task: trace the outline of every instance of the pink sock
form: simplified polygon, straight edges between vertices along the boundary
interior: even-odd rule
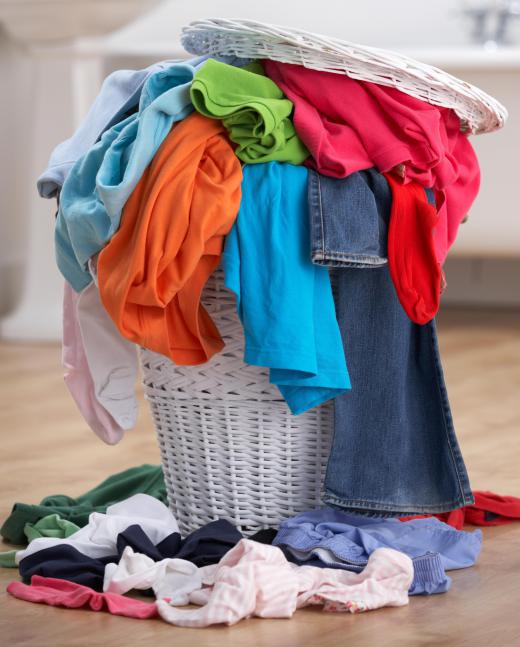
[[[141,619],[151,618],[157,616],[157,607],[152,603],[144,602],[112,593],[100,593],[82,585],[64,580],[33,575],[30,586],[18,581],[11,582],[7,587],[7,592],[19,599],[37,603],[70,608],[88,607],[94,611],[107,611],[112,614]]]

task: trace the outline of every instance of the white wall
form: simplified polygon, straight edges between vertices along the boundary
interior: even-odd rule
[[[2,93],[0,120],[0,308],[0,314],[10,309],[15,303],[19,285],[25,250],[24,227],[24,215],[19,198],[29,188],[23,176],[23,154],[30,145],[27,135],[27,124],[31,117],[29,100],[30,92],[30,66],[17,47],[13,46],[0,29],[0,74]]]
[[[195,19],[207,17],[240,18],[254,19],[304,29],[374,46],[385,47],[405,47],[449,45],[456,45],[467,39],[467,22],[460,14],[462,4],[460,0],[279,0],[246,1],[232,0],[169,0],[131,26],[121,30],[115,39],[145,39],[177,42],[178,35],[182,26]]]
[[[206,16],[241,17],[294,26],[376,46],[395,48],[437,47],[441,45],[457,45],[468,41],[469,25],[460,13],[463,2],[458,0],[329,0],[324,2],[305,0],[268,0],[249,2],[234,0],[169,0],[148,15],[108,38],[114,44],[136,44],[148,41],[165,43],[173,51],[178,49],[180,28],[191,20]],[[27,225],[23,206],[34,189],[35,178],[28,171],[27,159],[32,152],[28,125],[31,121],[31,71],[29,62],[17,47],[10,44],[0,30],[0,77],[2,81],[2,98],[0,108],[0,315],[12,308],[19,287],[24,257]],[[53,204],[41,201],[42,218],[53,218]],[[520,29],[520,19],[513,30],[518,36]],[[36,151],[39,156],[46,155],[48,151]],[[107,66],[122,64],[108,61]],[[50,77],[48,81],[51,85],[55,80]],[[62,99],[57,91],[57,102]],[[60,124],[49,124],[55,129]],[[484,148],[491,145],[491,138]]]

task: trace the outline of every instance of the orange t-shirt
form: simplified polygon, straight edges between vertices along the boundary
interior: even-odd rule
[[[225,235],[229,232],[237,215],[240,203],[242,170],[221,122],[194,113],[173,127],[131,195],[123,210],[120,228],[100,254],[98,262],[98,281],[102,302],[123,336],[140,345],[169,357],[179,365],[193,365],[203,363],[223,348],[224,343],[213,321],[200,302],[201,292],[209,276],[219,264]]]

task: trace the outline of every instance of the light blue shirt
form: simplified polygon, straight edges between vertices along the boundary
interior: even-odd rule
[[[270,381],[277,386],[294,414],[299,414],[324,402],[351,388],[341,337],[336,317],[328,270],[313,264],[310,258],[309,212],[307,200],[307,168],[300,166],[271,162],[266,164],[245,165],[243,169],[242,200],[237,219],[226,241],[223,259],[226,286],[236,294],[238,311],[245,333],[245,363],[270,368]]]
[[[68,139],[61,143],[52,151],[47,168],[37,180],[37,188],[41,197],[50,198],[56,196],[75,162],[83,155],[96,143],[103,132],[122,119],[127,113],[138,105],[143,85],[150,76],[160,70],[165,69],[177,61],[161,61],[141,70],[118,70],[109,75],[105,80],[97,97],[84,120],[74,134]]]
[[[132,124],[127,126],[107,150],[96,177],[96,188],[100,199],[103,203],[112,222],[119,222],[122,209],[146,168],[169,132],[174,122],[182,120],[193,111],[190,96],[190,88],[194,73],[202,62],[198,59],[182,64],[178,64],[152,75],[143,88],[138,113]]]
[[[193,109],[188,92],[196,69],[204,60],[195,59],[184,63],[176,63],[150,76],[143,87],[138,111],[106,131],[98,142],[74,164],[63,185],[55,229],[56,257],[58,266],[65,278],[76,291],[80,291],[93,280],[87,268],[87,261],[105,246],[118,229],[123,207],[150,162],[175,122],[185,118]]]
[[[379,547],[393,548],[408,555],[413,560],[415,572],[410,594],[439,593],[448,590],[451,580],[444,574],[444,570],[466,568],[474,564],[481,550],[482,534],[479,529],[472,532],[459,531],[433,517],[402,522],[394,518],[378,518],[355,515],[328,508],[303,513],[282,522],[273,544],[284,548],[299,563],[310,563],[343,568],[347,570],[360,571],[366,566],[369,556]]]

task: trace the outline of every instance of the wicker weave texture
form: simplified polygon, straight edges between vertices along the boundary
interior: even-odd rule
[[[156,428],[170,506],[178,521],[182,532],[188,533],[216,518],[228,519],[246,533],[278,524],[283,519],[320,504],[321,489],[332,437],[332,404],[327,404],[296,417],[292,415],[276,388],[269,384],[267,370],[245,365],[243,361],[244,337],[231,293],[224,289],[222,273],[219,269],[208,283],[203,294],[203,300],[223,336],[227,347],[206,364],[192,367],[176,367],[167,358],[146,350],[142,351],[143,382]]]
[[[463,127],[476,134],[490,132],[502,127],[507,119],[507,109],[495,99],[478,88],[439,69],[397,53],[356,44],[299,30],[247,20],[209,19],[193,21],[183,29],[182,42],[185,49],[192,54],[231,55],[247,58],[266,58],[328,72],[345,74],[352,78],[394,87],[405,93],[432,104],[452,108],[461,119]]]

